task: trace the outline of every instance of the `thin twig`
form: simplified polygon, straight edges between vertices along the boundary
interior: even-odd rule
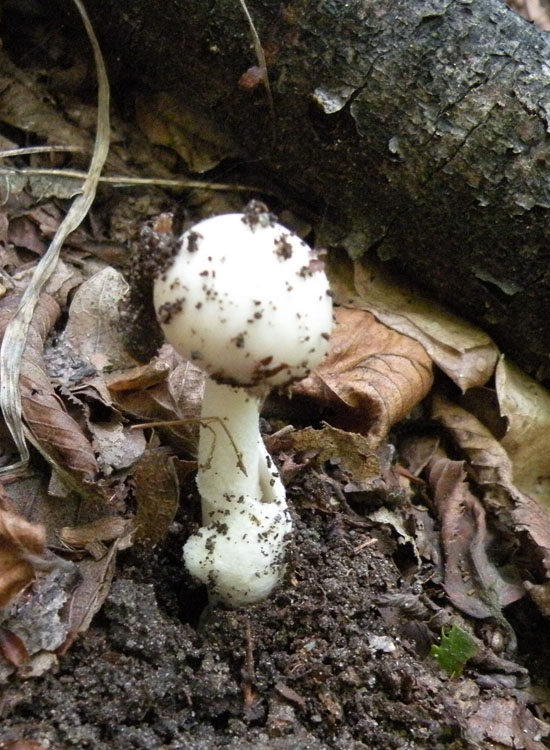
[[[130,429],[141,429],[153,427],[161,427],[178,426],[190,423],[194,423],[213,432],[214,438],[212,449],[207,462],[203,468],[209,468],[215,445],[215,433],[209,422],[217,422],[224,431],[237,457],[237,467],[242,471],[245,476],[248,476],[242,457],[242,452],[238,450],[237,446],[227,426],[221,418],[216,416],[204,418],[191,418],[143,423],[132,425]]]
[[[48,146],[42,146],[20,147],[0,150],[0,159],[18,156],[23,156],[41,153],[68,152],[73,153],[78,152],[82,153],[86,150],[79,146],[50,145]],[[84,177],[87,175],[83,173]]]
[[[268,72],[266,58],[262,44],[253,20],[246,4],[245,0],[239,0],[241,6],[249,24],[250,30],[253,38],[254,48],[260,70],[265,87],[269,106],[272,130],[272,146],[275,146],[276,136],[276,127],[275,110],[273,97]]]

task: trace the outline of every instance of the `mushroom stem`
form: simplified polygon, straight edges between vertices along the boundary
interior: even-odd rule
[[[220,513],[225,511],[228,493],[237,498],[241,495],[257,495],[259,486],[258,442],[261,438],[259,431],[259,419],[260,399],[245,389],[219,384],[207,376],[201,412],[201,424],[199,437],[197,486],[202,498],[203,524],[211,523]],[[231,477],[230,486],[227,478]]]
[[[210,585],[220,599],[234,607],[264,599],[282,576],[284,568],[281,564],[287,537],[291,527],[284,489],[278,473],[263,443],[259,430],[260,396],[246,388],[220,384],[208,377],[206,381],[200,428],[197,484],[202,500],[202,527],[189,539],[184,548],[184,559],[191,574]]]

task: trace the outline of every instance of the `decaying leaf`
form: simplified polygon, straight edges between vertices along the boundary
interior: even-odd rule
[[[336,300],[343,299],[347,303],[352,302],[357,307],[371,311],[382,323],[395,330],[418,341],[428,353],[435,364],[449,376],[464,391],[475,386],[484,385],[494,372],[498,356],[498,350],[487,334],[451,313],[436,302],[427,298],[400,279],[393,277],[383,265],[376,263],[373,259],[364,257],[361,261],[354,264],[353,271],[344,272],[340,269],[334,285]]]
[[[15,667],[21,667],[29,658],[29,654],[24,642],[18,635],[0,626],[0,652],[6,661]]]
[[[99,422],[88,422],[88,426],[93,436],[93,443],[98,453],[98,462],[104,475],[109,476],[114,471],[129,467],[138,460],[145,450],[146,442],[143,433],[137,430],[133,430],[121,424],[119,418],[115,417],[109,421]]]
[[[61,528],[58,535],[61,542],[74,549],[86,549],[93,558],[99,559],[107,553],[104,543],[114,541],[121,538],[127,538],[130,542],[130,534],[135,526],[133,519],[123,518],[119,516],[106,516],[78,526]]]
[[[146,389],[165,381],[170,372],[170,364],[159,357],[155,357],[149,363],[131,368],[121,372],[113,373],[106,376],[106,384],[109,390],[113,392],[122,392]]]
[[[338,424],[368,436],[373,446],[379,444],[387,435],[392,425],[407,415],[416,404],[426,396],[432,384],[431,361],[425,350],[418,342],[383,325],[370,312],[343,307],[335,309],[335,324],[328,356],[311,375],[294,386],[294,393],[316,398],[333,411]]]
[[[46,243],[39,232],[37,225],[26,216],[18,216],[11,220],[9,224],[8,240],[16,247],[24,248],[42,257],[47,247]]]
[[[72,290],[82,283],[82,277],[80,273],[72,264],[66,263],[60,259],[55,269],[45,286],[44,293],[53,297],[60,306],[64,306],[67,302],[68,297]],[[16,289],[23,291],[26,287],[32,277],[34,267],[27,267],[12,276]]]
[[[31,132],[53,143],[64,143],[79,147],[90,152],[92,143],[89,135],[73,124],[61,114],[48,95],[44,92],[35,79],[13,64],[3,51],[0,57],[0,108],[2,121],[24,131]]]
[[[98,467],[92,447],[75,420],[68,414],[63,404],[54,391],[50,380],[45,371],[43,356],[43,342],[59,315],[59,306],[49,295],[42,295],[37,306],[28,335],[22,365],[20,381],[21,397],[24,416],[30,430],[45,455],[55,464],[59,465],[66,472],[74,475],[84,482],[90,484],[98,472]],[[18,295],[8,294],[0,302],[0,337],[18,305]]]
[[[501,442],[512,462],[514,483],[521,492],[525,493],[550,509],[550,464],[548,452],[548,442],[550,434],[550,393],[541,385],[520,370],[516,365],[501,357],[496,372],[496,388],[501,414],[508,420],[508,430]]]
[[[506,451],[502,445],[482,423],[471,413],[439,394],[435,394],[432,398],[432,416],[446,427],[455,441],[466,454],[477,481],[482,484],[500,484],[505,487],[513,482],[512,464]]]
[[[107,267],[97,273],[81,285],[74,297],[69,310],[69,319],[62,337],[63,343],[67,345],[84,360],[90,362],[98,371],[127,368],[137,364],[124,348],[118,308],[119,303],[123,300],[127,290],[127,284],[121,273],[111,267]]]
[[[0,494],[0,607],[6,607],[35,577],[36,568],[47,564],[52,561],[46,557],[45,538],[45,530],[42,525],[32,524],[15,512],[3,490]]]
[[[413,553],[419,569],[422,563],[419,550],[417,546],[415,537],[409,533],[405,526],[403,515],[390,508],[382,507],[368,514],[368,518],[376,523],[388,525],[397,533],[400,544],[410,544]]]
[[[487,527],[485,511],[480,501],[471,492],[467,484],[463,461],[452,461],[446,457],[435,457],[429,463],[429,479],[440,518],[442,543],[445,559],[445,589],[452,602],[462,611],[476,618],[499,617],[502,608],[522,597],[525,592],[522,585],[507,578],[489,558],[488,551],[492,541],[492,536]]]
[[[237,148],[230,138],[227,131],[222,131],[215,124],[213,118],[209,118],[204,111],[198,111],[191,108],[180,99],[176,99],[168,93],[159,92],[155,94],[139,95],[136,99],[136,114],[138,123],[152,143],[172,148],[183,158],[192,172],[201,173],[211,169],[219,164],[222,159],[237,155]]]
[[[475,747],[511,748],[513,750],[543,750],[548,745],[541,739],[550,735],[550,725],[536,718],[527,707],[513,697],[496,697],[480,702],[476,710],[469,715],[465,729],[465,738]]]
[[[504,500],[494,493],[490,498],[491,504],[496,506],[498,510],[509,507],[512,521],[517,531],[525,532],[533,543],[549,576],[550,576],[550,511],[546,505],[515,487],[512,463],[505,449],[494,437],[489,430],[476,419],[473,415],[447,400],[439,396],[433,399],[433,416],[443,423],[468,457],[476,480],[488,489],[496,488],[500,493],[505,492]]]
[[[160,447],[158,439],[154,437],[135,467],[136,499],[137,506],[136,525],[136,537],[153,546],[163,539],[177,511],[179,494],[179,485],[177,476],[174,466],[174,457],[164,448]]]
[[[164,376],[161,381],[145,389],[140,384],[135,391],[116,387],[112,389],[112,397],[118,407],[141,421],[152,421],[156,422],[180,420],[179,424],[169,424],[162,430],[178,448],[192,455],[196,452],[198,436],[198,422],[204,390],[205,375],[200,369],[177,354],[170,345],[164,345],[160,350],[157,365],[160,369],[168,368],[168,376]]]
[[[72,636],[65,645],[69,647],[72,640],[78,633],[85,632],[89,627],[94,615],[98,612],[109,592],[115,570],[116,556],[119,549],[128,546],[128,540],[132,533],[130,530],[129,534],[117,538],[108,549],[107,553],[99,559],[88,558],[80,562],[79,567],[81,581],[78,587],[74,591],[69,603],[68,614],[69,629]]]
[[[371,448],[368,440],[362,435],[342,430],[326,425],[320,430],[316,430],[310,427],[292,433],[292,443],[295,451],[304,452],[313,452],[320,463],[332,460],[352,477],[356,489],[367,489],[380,475],[380,464],[378,458]]]
[[[2,624],[4,628],[20,638],[29,656],[29,661],[20,667],[28,675],[40,673],[43,667],[49,668],[55,660],[55,652],[66,640],[69,628],[64,615],[64,607],[78,579],[78,573],[75,565],[67,563],[48,574],[40,576],[32,587],[23,592],[12,605]],[[14,665],[0,662],[0,684],[13,671]]]

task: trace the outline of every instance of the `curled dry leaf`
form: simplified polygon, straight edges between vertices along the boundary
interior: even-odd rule
[[[163,382],[168,376],[170,372],[170,367],[169,363],[159,358],[155,358],[144,365],[140,365],[121,372],[114,373],[106,376],[106,384],[109,390],[113,392],[124,392],[145,389]]]
[[[315,398],[324,403],[335,414],[335,421],[349,429],[368,435],[373,445],[377,445],[384,439],[392,425],[407,415],[415,405],[427,395],[433,382],[431,360],[423,347],[417,341],[399,333],[378,322],[372,313],[362,310],[340,307],[335,309],[335,325],[327,358],[310,376],[293,387],[294,393]]]
[[[122,537],[128,537],[134,526],[133,519],[127,519],[117,516],[106,516],[85,524],[77,526],[61,528],[58,535],[61,542],[69,547],[85,549],[96,559],[100,559],[107,552],[104,543],[116,540]]]
[[[353,300],[354,305],[370,311],[383,323],[393,329],[418,341],[428,353],[434,362],[464,391],[474,386],[484,385],[494,372],[498,356],[498,349],[487,334],[454,315],[436,302],[425,297],[402,280],[394,277],[384,268],[370,259],[364,258],[354,265],[354,282],[343,274],[339,274],[339,281],[336,285],[337,299],[340,294],[345,298]]]
[[[472,414],[438,393],[433,395],[432,402],[432,417],[442,423],[451,434],[454,440],[461,448],[467,456],[477,481],[483,485],[496,484],[509,487],[513,480],[512,465],[509,457],[505,449],[486,427]]]
[[[69,648],[76,635],[87,630],[95,614],[99,611],[109,592],[114,574],[117,554],[118,550],[128,546],[132,531],[132,530],[115,540],[104,555],[100,559],[87,558],[80,562],[79,567],[81,582],[73,592],[68,607],[68,623],[70,630],[70,634],[64,646],[64,650]]]
[[[60,259],[57,264],[56,268],[48,280],[42,292],[53,297],[60,306],[66,305],[69,294],[82,282],[82,276],[79,270],[75,268],[72,264],[66,263]],[[34,272],[34,266],[29,266],[18,272],[11,277],[15,285],[15,289],[22,291],[27,287]]]
[[[55,322],[59,314],[59,306],[49,295],[42,295],[37,305],[29,331],[22,364],[20,383],[22,405],[25,421],[43,453],[47,456],[49,460],[80,480],[90,484],[98,472],[98,467],[92,447],[77,423],[67,412],[62,402],[56,394],[45,371],[43,356],[43,348],[44,340]],[[17,308],[19,300],[18,294],[7,294],[0,302],[0,336],[4,334],[5,327]]]
[[[179,425],[167,425],[164,429],[170,436],[170,442],[175,444],[180,449],[194,455],[196,451],[198,435],[198,420],[200,416],[205,377],[202,371],[176,353],[171,346],[165,345],[161,348],[157,362],[157,367],[164,375],[160,382],[154,383],[150,387],[144,388],[144,384],[138,381],[137,390],[116,387],[111,390],[113,399],[120,409],[143,421],[166,421],[181,420]]]
[[[32,524],[15,512],[3,490],[0,493],[0,607],[5,607],[34,579],[36,566],[45,560],[45,530],[43,526],[38,524]]]
[[[496,388],[501,414],[508,422],[508,429],[501,442],[512,462],[514,482],[517,488],[550,510],[550,463],[548,453],[548,441],[550,433],[550,394],[544,387],[522,372],[519,368],[501,357],[496,372]]]
[[[502,508],[511,505],[512,522],[517,532],[525,532],[537,551],[550,578],[550,511],[546,503],[542,503],[517,488],[514,482],[512,462],[503,446],[496,440],[488,429],[471,414],[440,396],[433,399],[433,416],[445,425],[468,458],[476,480],[487,488],[498,490],[488,498],[499,514]],[[504,491],[505,495],[503,499],[498,496]]]
[[[429,481],[441,521],[441,535],[445,561],[445,589],[450,599],[462,611],[475,618],[498,617],[503,607],[521,598],[525,593],[522,584],[508,580],[489,558],[488,551],[492,539],[487,527],[485,511],[480,501],[471,492],[466,481],[463,461],[453,461],[445,457],[435,457],[429,463]]]

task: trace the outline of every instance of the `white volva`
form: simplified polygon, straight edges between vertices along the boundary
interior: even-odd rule
[[[200,428],[197,484],[202,500],[202,527],[184,545],[184,560],[191,574],[207,584],[214,599],[236,607],[256,602],[268,596],[284,572],[284,554],[291,527],[284,488],[259,432],[259,415],[262,399],[272,386],[284,386],[306,375],[326,354],[332,322],[332,304],[323,267],[309,246],[256,205],[245,213],[221,215],[200,222],[182,236],[181,245],[169,268],[155,281],[154,298],[156,312],[168,342],[207,373]]]

